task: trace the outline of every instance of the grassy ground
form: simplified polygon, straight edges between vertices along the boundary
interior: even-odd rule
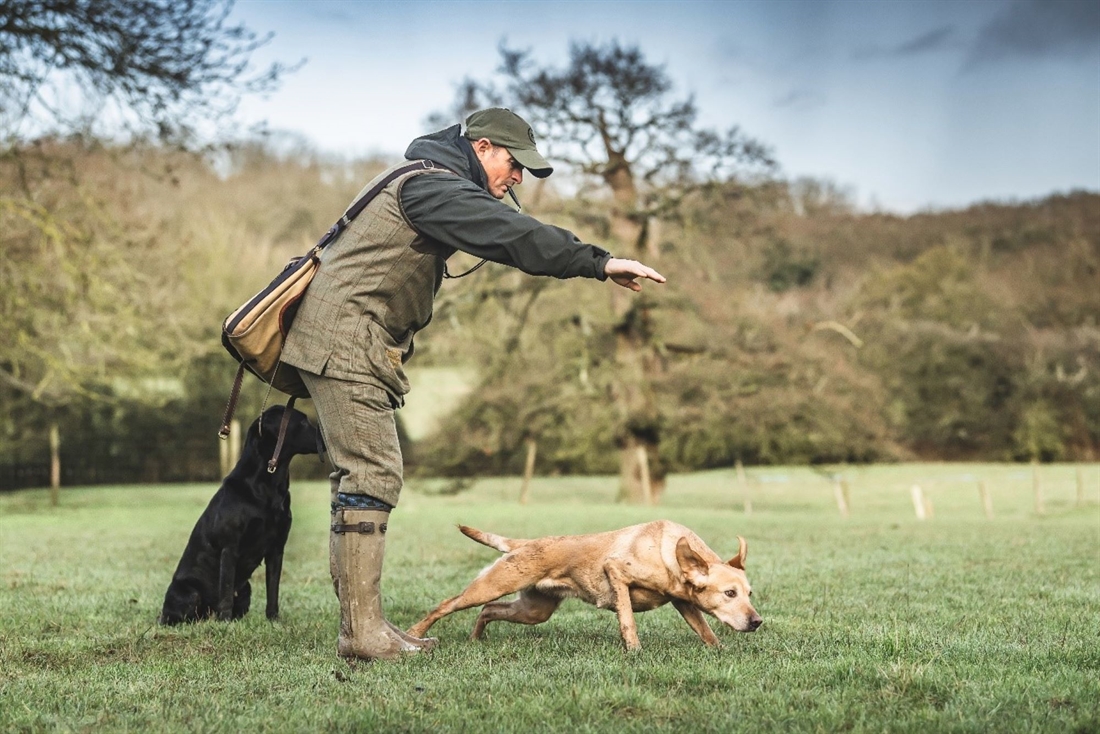
[[[443,598],[460,590],[496,553],[459,535],[456,521],[514,536],[590,532],[666,516],[689,525],[722,555],[736,551],[735,533],[749,538],[748,570],[765,625],[753,635],[717,630],[725,648],[708,650],[669,607],[638,616],[641,653],[623,653],[614,615],[571,601],[541,627],[495,624],[480,644],[466,640],[477,610],[455,614],[434,627],[442,647],[429,657],[350,667],[334,657],[338,611],[327,573],[327,495],[321,483],[294,485],[295,521],[284,564],[282,619],[272,625],[262,617],[263,573],[253,578],[255,609],[241,622],[162,629],[152,623],[192,525],[215,488],[211,486],[112,487],[64,490],[61,508],[49,509],[45,491],[0,495],[0,730],[397,731],[1100,731],[1100,466],[1084,466],[1085,506],[1077,506],[1074,466],[1042,467],[1046,514],[1036,515],[1028,466],[926,464],[847,469],[852,516],[839,518],[830,481],[808,470],[772,468],[748,471],[753,514],[743,513],[744,490],[731,471],[673,477],[661,507],[616,506],[612,478],[537,478],[527,507],[516,504],[519,480],[486,480],[455,496],[441,495],[442,482],[411,483],[391,524],[384,589],[390,618],[406,627]],[[916,482],[931,500],[936,515],[923,523],[915,519],[909,488]],[[986,520],[976,488],[985,478],[997,516]]]

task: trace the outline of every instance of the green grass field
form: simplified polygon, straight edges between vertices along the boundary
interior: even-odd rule
[[[747,568],[764,625],[755,635],[715,628],[725,647],[706,650],[671,606],[637,616],[643,651],[630,655],[622,651],[614,614],[571,601],[542,626],[492,625],[484,642],[467,641],[477,610],[455,614],[432,628],[442,644],[433,654],[399,662],[349,665],[334,657],[338,612],[327,571],[327,485],[300,482],[292,488],[295,519],[285,559],[279,622],[263,619],[263,571],[253,577],[253,610],[243,621],[164,629],[154,624],[168,582],[193,525],[215,488],[207,485],[63,489],[61,508],[50,508],[45,490],[0,495],[0,731],[654,731],[1099,731],[1100,727],[1100,465],[1083,466],[1085,502],[1078,505],[1075,466],[1042,466],[1045,513],[1036,514],[1029,466],[921,464],[846,469],[852,515],[839,517],[830,480],[806,469],[764,468],[748,471],[752,514],[743,512],[744,490],[733,471],[673,476],[660,507],[617,506],[614,478],[543,478],[533,481],[530,505],[518,505],[519,479],[484,480],[458,495],[442,495],[443,482],[411,482],[391,522],[384,588],[389,617],[405,627],[467,584],[497,553],[468,540],[453,527],[459,522],[517,537],[605,530],[662,517],[685,523],[722,555],[734,553],[737,533],[750,540]],[[919,483],[935,509],[932,519],[917,521],[909,493]],[[986,519],[976,487],[983,478],[991,491],[995,518]]]

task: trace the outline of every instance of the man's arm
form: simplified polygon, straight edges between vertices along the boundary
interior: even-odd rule
[[[407,180],[402,188],[401,203],[407,218],[420,233],[451,247],[481,258],[515,267],[533,275],[547,275],[560,278],[587,277],[603,280],[613,274],[606,267],[613,258],[606,250],[582,242],[568,230],[542,223],[531,217],[513,210],[471,182],[455,176],[443,174],[424,174]]]

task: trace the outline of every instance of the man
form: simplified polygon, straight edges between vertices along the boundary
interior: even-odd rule
[[[459,125],[416,139],[408,147],[405,158],[423,163],[393,179],[321,254],[322,263],[302,302],[282,352],[283,362],[297,368],[313,400],[333,468],[330,569],[341,610],[338,654],[350,658],[386,659],[432,647],[435,641],[412,638],[386,621],[381,608],[380,582],[388,514],[397,503],[402,484],[402,463],[394,416],[409,386],[401,365],[413,354],[413,336],[430,322],[434,297],[447,273],[446,259],[458,250],[535,275],[607,279],[637,292],[639,278],[664,283],[664,276],[636,261],[615,258],[601,248],[584,243],[564,229],[540,223],[500,202],[527,172],[542,179],[554,171],[538,151],[531,126],[509,110],[494,107],[469,116],[464,135]]]

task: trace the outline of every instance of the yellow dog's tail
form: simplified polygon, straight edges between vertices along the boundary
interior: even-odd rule
[[[528,542],[526,539],[511,539],[498,535],[481,531],[464,525],[458,525],[458,529],[466,536],[482,544],[502,552],[509,552],[516,549]]]

